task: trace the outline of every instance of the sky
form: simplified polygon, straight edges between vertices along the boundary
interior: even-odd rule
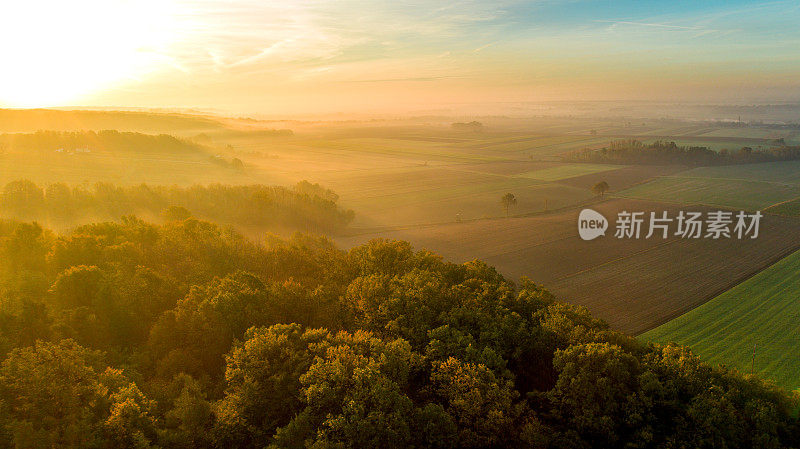
[[[0,107],[103,106],[213,109],[228,112],[278,114],[431,110],[471,105],[531,102],[620,100],[725,103],[765,103],[800,100],[800,1],[601,1],[583,0],[495,1],[235,0],[30,0],[23,2],[0,2]]]

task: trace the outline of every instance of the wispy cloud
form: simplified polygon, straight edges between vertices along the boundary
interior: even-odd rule
[[[457,76],[433,76],[429,77],[408,77],[398,78],[376,79],[348,80],[342,81],[348,83],[385,83],[408,82],[427,82],[445,80],[449,79],[462,78]]]
[[[595,22],[604,23],[610,23],[616,25],[631,25],[647,27],[663,28],[685,30],[698,30],[702,27],[694,26],[687,26],[677,25],[666,23],[637,22],[635,21],[610,20],[595,20]]]
[[[152,50],[163,64],[162,80],[208,86],[221,90],[229,87],[289,96],[288,91],[330,90],[343,97],[345,90],[378,90],[384,82],[387,90],[428,89],[435,97],[445,87],[465,89],[467,95],[501,91],[513,96],[539,90],[553,92],[561,85],[570,93],[583,86],[599,86],[606,80],[620,82],[657,73],[659,79],[690,79],[693,68],[703,65],[719,79],[747,66],[741,77],[755,77],[758,70],[768,82],[770,70],[800,69],[796,51],[800,10],[796,0],[754,4],[737,1],[673,5],[653,0],[624,0],[600,7],[593,0],[336,0],[160,0],[177,6],[178,16],[172,23],[179,37],[167,47]]]
[[[492,43],[488,43],[472,50],[473,53],[477,53],[482,51],[483,50],[492,46],[496,43],[493,42]]]

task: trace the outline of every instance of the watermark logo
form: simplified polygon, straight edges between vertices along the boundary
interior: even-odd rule
[[[750,213],[743,211],[736,213],[727,211],[691,212],[680,211],[673,217],[666,211],[650,213],[622,211],[617,214],[614,236],[618,239],[660,238],[665,239],[672,235],[685,239],[709,238],[714,239],[756,239],[759,234],[760,220],[763,216],[761,212]],[[592,240],[604,234],[609,226],[608,220],[601,214],[591,209],[583,209],[579,215],[578,224],[579,235],[584,240]]]
[[[584,209],[579,213],[578,224],[578,229],[580,237],[584,240],[591,240],[604,235],[609,225],[608,220],[601,214],[591,209]]]

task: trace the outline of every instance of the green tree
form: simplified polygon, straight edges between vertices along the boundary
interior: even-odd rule
[[[156,439],[156,423],[153,413],[155,404],[144,396],[120,371],[105,366],[99,353],[81,347],[69,339],[57,343],[37,342],[35,346],[14,350],[0,367],[0,399],[3,404],[5,421],[3,425],[14,447],[50,448],[54,447],[75,448],[97,447],[148,448]]]
[[[307,372],[300,377],[303,409],[289,424],[278,430],[273,447],[290,448],[299,447],[382,448],[428,447],[450,447],[454,440],[454,427],[452,419],[441,408],[434,405],[417,407],[407,394],[410,378],[422,361],[404,340],[384,341],[367,332],[360,331],[353,334],[341,332],[314,348],[317,354]]]
[[[620,347],[603,343],[589,343],[571,346],[564,350],[557,351],[554,358],[554,366],[559,375],[556,385],[548,394],[560,414],[564,417],[566,426],[577,432],[586,442],[605,447],[615,447],[632,432],[642,432],[641,443],[649,443],[647,434],[652,432],[648,419],[652,403],[639,396],[639,377],[642,373],[641,365],[635,356],[627,353]]]
[[[300,378],[314,362],[315,352],[311,347],[329,338],[325,330],[305,330],[299,324],[277,325],[267,328],[251,328],[247,333],[243,342],[235,347],[226,358],[227,364],[225,376],[226,384],[225,397],[217,406],[218,419],[215,432],[217,441],[223,446],[248,447],[259,448],[274,435],[278,428],[286,426],[303,408]]]
[[[507,447],[516,431],[515,422],[524,412],[524,406],[517,403],[518,393],[514,388],[513,383],[507,379],[497,378],[493,372],[484,366],[462,362],[452,357],[435,365],[431,377],[432,388],[445,404],[445,409],[454,419],[458,427],[458,448]]]
[[[212,427],[214,419],[214,405],[209,401],[201,383],[190,376],[185,374],[180,374],[173,379],[172,388],[179,388],[179,393],[171,400],[172,406],[164,415],[164,427],[159,432],[159,446],[167,448],[174,448],[189,449],[199,447],[212,447]]]

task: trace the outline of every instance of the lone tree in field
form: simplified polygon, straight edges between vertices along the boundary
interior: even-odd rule
[[[605,181],[601,181],[593,186],[592,188],[592,192],[602,197],[610,188],[607,182]]]
[[[509,208],[517,204],[517,199],[516,199],[514,194],[510,193],[507,193],[501,197],[501,203],[505,209],[506,213],[507,218],[509,214]]]

